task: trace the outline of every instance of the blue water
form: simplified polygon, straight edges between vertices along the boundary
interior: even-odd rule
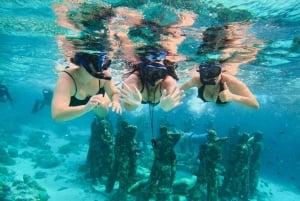
[[[247,84],[260,103],[260,109],[252,110],[233,103],[223,107],[219,107],[211,103],[202,104],[192,91],[184,101],[184,105],[166,114],[156,107],[154,125],[157,130],[160,121],[167,121],[171,128],[184,129],[184,120],[190,119],[194,125],[190,131],[204,134],[207,122],[211,122],[220,136],[226,136],[231,128],[238,125],[244,131],[249,133],[258,130],[263,132],[265,148],[262,157],[261,177],[287,186],[284,191],[291,191],[300,194],[300,56],[300,44],[293,47],[293,40],[300,37],[300,5],[298,0],[275,0],[235,1],[219,0],[203,1],[195,0],[193,1],[159,1],[171,6],[193,10],[199,16],[193,28],[207,27],[223,23],[215,14],[227,9],[233,11],[240,10],[249,13],[254,23],[252,30],[257,38],[264,41],[262,49],[256,56],[256,60],[241,66],[240,71],[236,76]],[[89,128],[92,117],[92,113],[78,119],[63,123],[54,123],[50,116],[50,109],[47,105],[42,111],[35,115],[31,114],[31,109],[36,99],[41,98],[41,92],[44,87],[54,88],[57,76],[55,69],[56,62],[63,58],[56,43],[56,35],[67,34],[68,31],[55,23],[55,16],[50,5],[56,1],[2,0],[0,6],[0,82],[7,85],[14,101],[13,107],[7,103],[0,103],[0,130],[18,138],[22,138],[28,134],[37,130],[63,139],[67,135],[76,136],[77,130],[84,138],[88,147]],[[151,132],[149,124],[148,107],[143,107],[135,113],[125,111],[123,115],[131,124],[138,124],[143,121],[147,122],[141,130],[151,139]],[[183,52],[192,54],[188,48],[194,46],[195,38],[188,38],[184,46],[180,48]],[[133,1],[122,1],[112,0],[105,2],[129,6],[142,5],[140,0],[138,4]],[[24,148],[21,142],[17,145],[11,144],[9,140],[0,139],[4,141],[4,147],[16,147],[20,149]],[[121,73],[112,66],[116,80],[121,80]],[[110,119],[114,122],[118,119],[117,115],[110,113]],[[189,67],[188,62],[183,64],[179,71]],[[178,83],[182,83],[188,77],[182,77]],[[32,165],[32,175],[37,170]],[[78,163],[84,163],[84,157]]]

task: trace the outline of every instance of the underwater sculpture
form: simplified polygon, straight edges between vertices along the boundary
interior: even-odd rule
[[[247,201],[249,197],[249,167],[250,159],[252,151],[249,141],[250,135],[246,133],[242,133],[239,137],[238,144],[234,148],[230,157],[229,162],[229,166],[226,168],[226,172],[224,177],[223,186],[222,184],[220,195],[222,199],[220,200],[224,201],[236,199],[243,201]]]
[[[218,167],[222,160],[222,147],[223,143],[227,140],[227,137],[219,138],[217,135],[216,131],[212,130],[208,130],[207,137],[207,143],[200,145],[198,157],[199,161],[200,159],[200,164],[199,169],[197,175],[197,180],[189,196],[189,200],[194,201],[202,200],[213,201],[218,201]]]
[[[253,133],[252,133],[249,141],[252,149],[252,153],[250,158],[249,171],[249,194],[250,198],[254,197],[256,195],[257,191],[257,187],[259,178],[260,164],[260,160],[261,154],[263,150],[264,146],[263,141],[263,135],[261,132],[257,131]]]
[[[87,158],[87,164],[89,168],[89,175],[92,179],[94,183],[102,180],[104,175],[107,177],[110,173],[112,168],[114,151],[113,153],[113,136],[111,127],[111,123],[106,119],[102,119],[99,117],[95,116],[93,121],[91,125],[91,135],[89,148]]]
[[[157,201],[168,201],[172,199],[172,185],[175,177],[176,169],[176,154],[174,150],[174,147],[180,139],[181,135],[180,133],[174,133],[168,132],[167,127],[161,127],[159,136],[153,143],[154,159],[149,178],[138,182],[129,189],[130,193],[134,192],[137,198],[136,201],[147,201],[153,198]]]
[[[116,136],[115,143],[114,151],[115,155],[112,170],[108,178],[106,185],[106,192],[110,193],[113,189],[115,183],[118,179],[119,183],[119,187],[116,200],[120,201],[122,200],[126,200],[126,196],[128,188],[134,183],[133,179],[136,174],[137,160],[137,152],[136,143],[134,139],[135,137],[137,128],[135,126],[129,125],[127,121],[122,121],[118,132]]]

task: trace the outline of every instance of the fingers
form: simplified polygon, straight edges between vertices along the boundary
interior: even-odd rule
[[[130,87],[124,82],[122,82],[123,86],[122,84],[123,88],[119,88],[119,91],[122,97],[128,97],[132,95],[133,94],[138,94],[140,93],[137,87],[135,86]]]
[[[120,114],[122,113],[122,109],[120,103],[116,102],[113,102],[109,104],[109,107],[111,107],[113,112],[117,112],[115,113]]]
[[[129,86],[124,82],[122,82],[123,84],[123,88],[119,90],[121,96],[120,99],[124,102],[130,105],[139,105],[142,100],[142,95],[139,90],[135,85]]]
[[[185,94],[183,90],[178,90],[177,92],[173,94],[173,98],[176,100],[180,100],[185,97]]]
[[[224,90],[228,90],[229,89],[226,82],[223,83]]]
[[[128,91],[129,89],[130,91],[130,87],[124,82],[122,82],[122,85],[124,89]]]
[[[180,88],[175,87],[177,88],[175,88],[167,95],[166,89],[164,90],[163,91],[163,96],[166,97],[167,97],[178,100],[183,98],[185,95],[184,91],[179,89]]]
[[[123,91],[129,92],[133,92],[138,93],[139,92],[138,88],[134,85],[133,86],[129,86],[124,82],[122,82],[124,89]]]

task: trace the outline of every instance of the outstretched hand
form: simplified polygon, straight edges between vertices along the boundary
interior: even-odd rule
[[[185,96],[183,91],[178,88],[174,88],[174,90],[167,94],[167,90],[165,89],[163,90],[162,95],[160,99],[160,105],[164,111],[169,111],[181,104],[183,103],[181,101],[184,96]]]
[[[129,87],[126,83],[123,82],[123,88],[119,88],[119,91],[121,95],[121,100],[125,102],[126,104],[137,107],[138,106],[141,104],[142,100],[142,95],[136,86]]]
[[[98,107],[102,107],[103,108],[107,107],[106,101],[105,100],[103,96],[104,95],[98,94],[96,95],[94,95],[91,97],[86,105],[86,108],[88,111],[94,109]]]
[[[110,103],[109,106],[110,107],[112,108],[112,111],[117,113],[118,114],[122,114],[122,109],[120,104],[121,103],[117,102],[114,101]]]

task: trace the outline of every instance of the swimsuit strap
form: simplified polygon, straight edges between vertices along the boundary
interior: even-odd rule
[[[66,71],[61,71],[64,72],[69,75],[72,79],[74,83],[75,87],[75,92],[73,96],[75,97],[77,93],[77,86],[76,82],[74,78],[70,73]]]

